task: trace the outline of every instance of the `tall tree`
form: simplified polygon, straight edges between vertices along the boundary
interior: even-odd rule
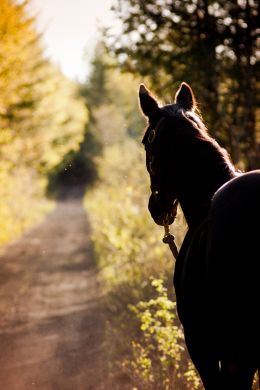
[[[48,63],[43,55],[40,38],[34,26],[35,19],[28,16],[27,11],[28,0],[18,3],[13,0],[2,0],[0,4],[0,35],[1,39],[0,54],[0,139],[2,156],[14,166],[18,164],[24,164],[31,166],[49,169],[51,165],[56,163],[71,149],[76,148],[82,138],[83,130],[86,120],[86,109],[77,94],[76,86],[65,78],[58,69]]]
[[[46,185],[48,172],[63,159],[69,151],[78,149],[84,133],[84,129],[87,119],[87,111],[85,105],[79,96],[77,87],[73,82],[68,80],[52,65],[44,57],[39,36],[34,25],[35,21],[33,17],[28,16],[27,7],[30,1],[1,0],[0,5],[0,121],[0,218],[1,224],[0,243],[12,237],[13,231],[21,231],[20,227],[16,229],[13,228],[17,221],[21,220],[24,227],[30,218],[30,214],[39,197],[43,197],[44,185]]]
[[[223,60],[222,73],[222,85],[228,80],[228,92],[223,97],[223,107],[228,114],[227,119],[228,124],[227,131],[232,151],[236,161],[246,156],[248,168],[253,168],[260,165],[260,154],[259,145],[257,139],[257,125],[256,121],[257,103],[257,73],[259,73],[259,62],[257,62],[257,30],[259,18],[259,11],[257,2],[252,0],[235,1],[234,0],[227,2],[222,1],[222,8],[225,13],[221,20],[223,25],[221,32],[220,58]]]
[[[127,134],[134,137],[139,136],[143,126],[143,122],[138,113],[138,104],[136,98],[137,85],[138,81],[132,74],[122,73],[116,66],[114,59],[107,53],[103,42],[98,42],[92,63],[92,68],[89,78],[82,87],[82,95],[85,97],[87,106],[90,112],[90,120],[88,124],[88,128],[93,130],[94,135],[100,138],[101,143],[104,143],[106,138],[109,143],[114,142]],[[110,132],[108,132],[106,123],[109,119],[110,125]],[[114,131],[111,132],[111,127],[114,127]]]
[[[257,64],[256,59],[256,28],[258,8],[256,0],[232,0],[227,2],[223,0],[185,0],[181,1],[157,0],[153,1],[131,0],[117,0],[114,11],[118,18],[122,22],[121,31],[111,29],[107,31],[107,44],[111,52],[115,54],[122,68],[150,77],[151,81],[158,92],[170,95],[172,87],[184,79],[192,84],[200,97],[202,107],[212,131],[222,142],[231,143],[231,150],[233,157],[236,161],[244,154],[251,161],[256,161],[259,156],[256,143],[255,111],[256,79]],[[235,108],[239,99],[239,109]],[[241,124],[241,114],[245,120]],[[243,73],[243,83],[240,82]]]

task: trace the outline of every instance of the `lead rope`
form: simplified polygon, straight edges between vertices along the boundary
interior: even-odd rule
[[[175,242],[175,236],[170,233],[169,226],[168,224],[164,224],[165,233],[163,239],[162,238],[163,243],[168,244],[173,255],[176,261],[178,254],[178,249]]]
[[[164,221],[164,227],[165,233],[163,239],[162,238],[163,243],[168,244],[173,255],[176,261],[179,252],[175,242],[175,236],[170,233],[170,230],[168,220],[169,219],[168,215],[167,215]],[[174,220],[175,220],[177,213],[177,211],[178,201],[176,201],[173,206],[173,216]]]

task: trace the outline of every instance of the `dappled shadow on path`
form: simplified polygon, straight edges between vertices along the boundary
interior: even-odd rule
[[[105,342],[105,325],[104,302],[90,239],[90,231],[79,193],[75,190],[72,196],[65,195],[58,201],[56,209],[46,217],[44,222],[28,232],[18,241],[6,247],[5,252],[0,255],[0,379],[1,388],[8,390],[23,390],[31,388],[44,389],[102,389],[107,388],[108,365]]]

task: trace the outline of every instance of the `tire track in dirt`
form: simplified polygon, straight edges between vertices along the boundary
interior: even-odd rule
[[[30,231],[18,241],[6,247],[0,258],[0,388],[6,390],[26,390],[34,388],[48,390],[108,389],[106,384],[108,375],[104,333],[105,325],[103,310],[104,305],[90,240],[90,230],[80,198],[69,198],[58,202],[55,210],[49,214],[43,223]]]

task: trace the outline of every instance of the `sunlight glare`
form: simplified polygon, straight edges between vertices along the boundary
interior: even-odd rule
[[[107,26],[112,24],[113,17],[110,8],[113,0],[99,0],[95,1],[77,0],[70,2],[62,0],[31,0],[30,12],[37,15],[37,28],[43,35],[43,45],[45,49],[46,56],[59,66],[64,74],[70,78],[85,81],[89,68],[89,62],[91,58],[95,44],[99,36],[99,28],[102,26]]]

